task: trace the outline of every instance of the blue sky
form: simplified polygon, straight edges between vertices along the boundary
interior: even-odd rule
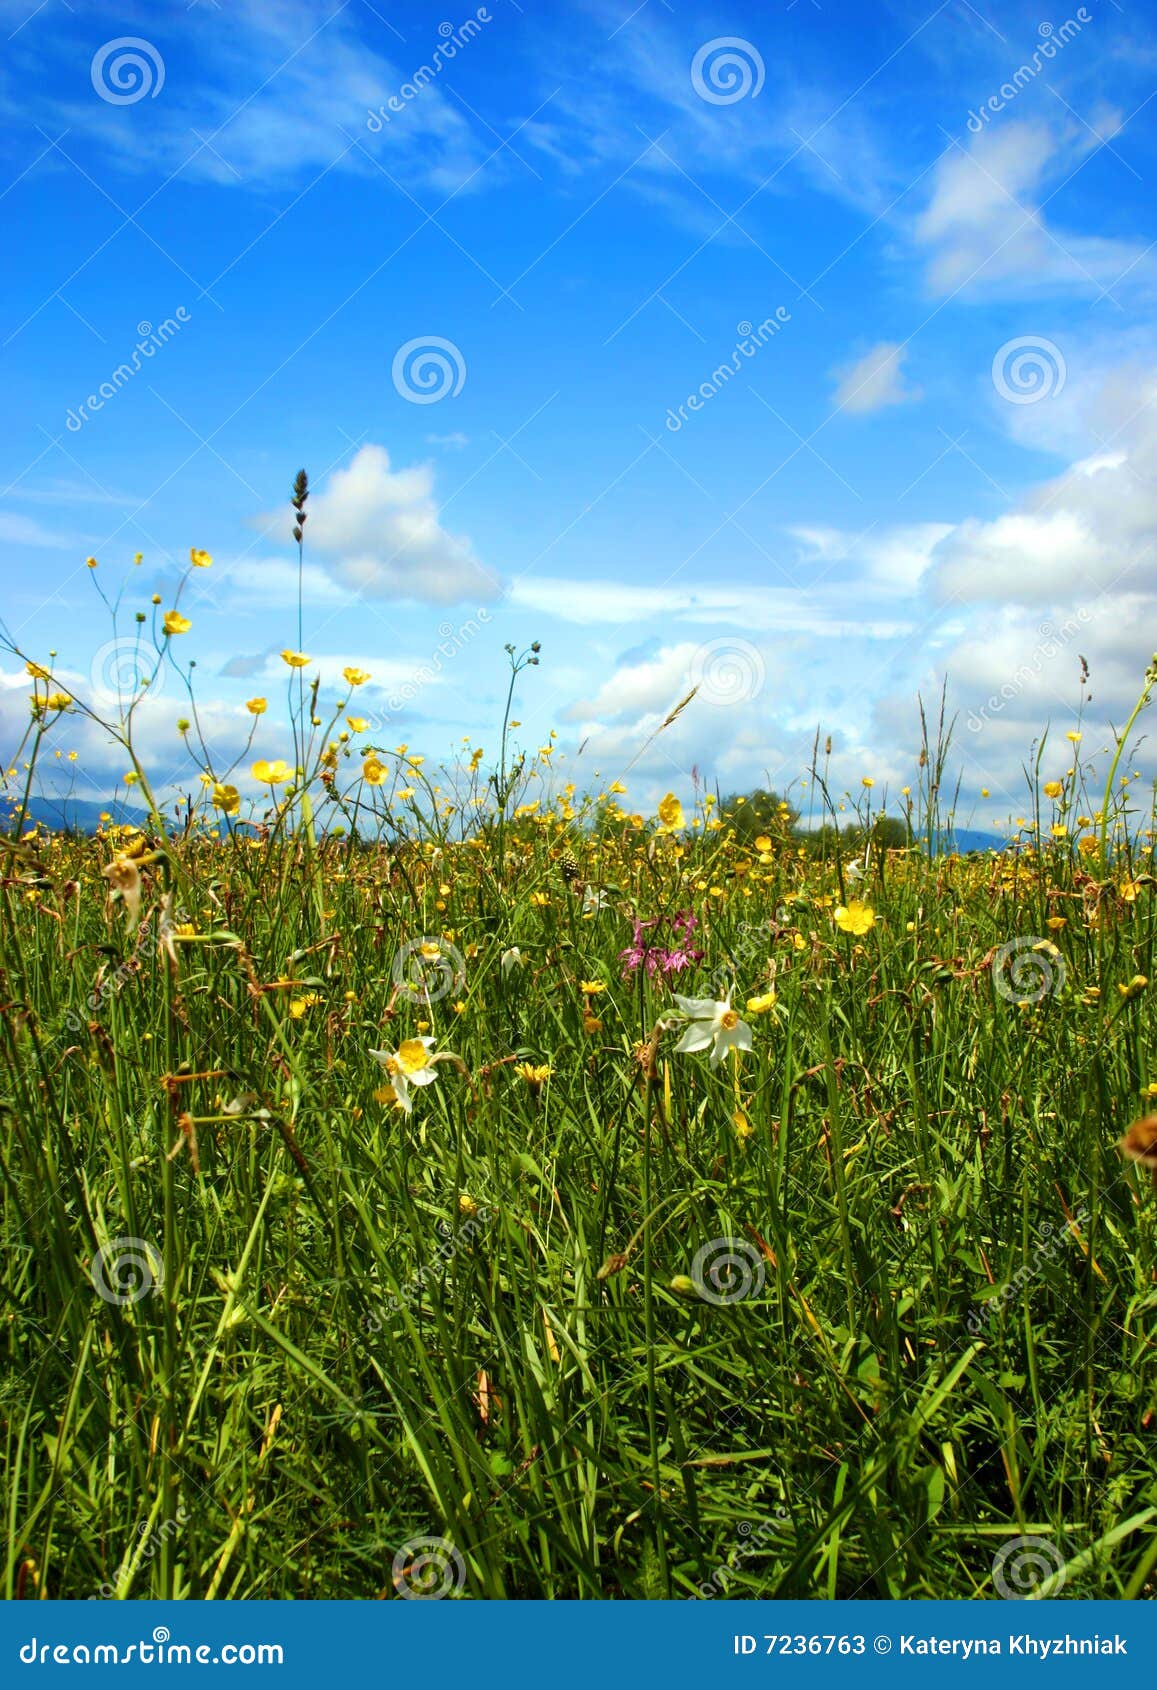
[[[1039,6],[779,4],[704,7],[660,0],[443,7],[287,0],[121,5],[0,0],[0,188],[3,210],[0,610],[21,651],[98,685],[117,657],[84,560],[94,554],[107,592],[130,573],[120,634],[154,591],[167,603],[190,545],[210,550],[175,655],[196,660],[197,694],[214,751],[226,763],[247,735],[246,697],[270,696],[257,750],[284,755],[282,646],[296,644],[296,565],[289,537],[288,486],[304,464],[315,487],[307,549],[305,646],[329,684],[352,661],[376,677],[359,702],[381,735],[443,758],[466,736],[492,749],[504,691],[503,644],[544,644],[518,699],[528,745],[556,729],[571,779],[623,776],[641,808],[670,787],[689,798],[693,768],[725,790],[798,778],[818,727],[832,734],[837,784],[870,774],[893,793],[913,775],[917,695],[949,682],[968,820],[1023,810],[1019,769],[1034,733],[1074,726],[1079,652],[1093,670],[1084,751],[1126,715],[1157,639],[1154,178],[1157,16],[1133,5]],[[141,715],[142,744],[167,792],[190,779],[174,726],[184,702],[175,674]],[[105,797],[123,761],[86,723],[59,727],[81,795]],[[14,745],[28,687],[15,656],[0,652],[0,732]],[[697,683],[695,703],[644,752],[667,711]]]

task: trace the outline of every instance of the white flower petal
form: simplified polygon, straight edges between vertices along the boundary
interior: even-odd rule
[[[675,1053],[689,1053],[699,1051],[706,1048],[712,1041],[712,1035],[709,1027],[700,1022],[694,1022],[687,1027],[675,1048]]]
[[[720,1006],[715,1000],[684,997],[675,993],[674,1000],[679,1009],[693,1020],[714,1020],[721,1007],[726,1009],[726,1005]]]

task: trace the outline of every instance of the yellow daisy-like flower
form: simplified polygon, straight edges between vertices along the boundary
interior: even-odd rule
[[[193,567],[200,568],[209,568],[212,564],[213,558],[207,551],[195,548],[190,548],[190,561]]]
[[[375,755],[371,754],[365,760],[362,771],[364,780],[372,786],[381,786],[389,776],[388,767],[384,764]]]
[[[835,922],[841,931],[861,937],[871,930],[875,922],[874,909],[858,900],[853,900],[846,906],[838,906],[834,913]]]
[[[213,789],[211,799],[213,807],[219,809],[226,815],[232,815],[237,813],[240,803],[240,796],[236,787],[227,784],[215,783]]]
[[[296,1019],[303,1018],[310,1007],[318,1002],[318,994],[310,992],[291,999],[289,1005],[289,1014],[291,1018]]]
[[[192,622],[174,609],[165,614],[163,621],[163,627],[165,634],[170,636],[183,634],[189,631]]]
[[[658,813],[662,832],[673,832],[681,830],[685,827],[685,817],[681,803],[673,793],[668,793],[658,804]]]
[[[249,713],[255,716],[262,714],[267,710],[267,703],[266,699],[260,697],[256,697],[246,702],[246,708]]]
[[[1063,783],[1055,780],[1045,783],[1043,790],[1044,794],[1051,799],[1059,798],[1063,792]]]
[[[252,777],[261,784],[278,784],[286,780],[289,775],[289,769],[284,760],[278,759],[271,763],[261,758],[253,764],[251,771]]]
[[[537,1095],[553,1071],[549,1064],[535,1065],[525,1062],[516,1066],[515,1071],[526,1084],[533,1095]]]
[[[607,989],[606,983],[600,980],[589,981],[585,980],[580,983],[580,989],[583,994],[588,996],[592,995],[596,995],[603,992]]]
[[[365,684],[371,678],[369,672],[355,667],[347,667],[343,669],[343,677],[351,687],[357,687]]]
[[[307,666],[311,660],[307,654],[286,649],[280,654],[284,662],[291,668],[298,669]]]

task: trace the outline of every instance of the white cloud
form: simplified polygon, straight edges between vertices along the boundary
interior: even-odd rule
[[[90,97],[52,102],[43,91],[52,81],[43,73],[34,106],[38,115],[67,123],[75,137],[94,136],[115,153],[124,169],[159,169],[245,189],[336,169],[380,178],[378,165],[415,187],[450,193],[465,186],[494,148],[433,79],[390,122],[371,132],[366,121],[426,63],[439,43],[436,29],[412,34],[407,42],[376,27],[372,17],[359,27],[360,8],[338,6],[323,10],[310,0],[232,0],[212,13],[212,28],[191,18],[192,40],[180,41],[169,27],[162,43],[153,30],[154,19],[141,17],[136,33],[158,43],[167,61],[163,96],[136,108],[137,121],[126,126],[123,111]],[[44,26],[26,30],[20,40],[26,52],[59,50],[63,41]],[[487,51],[484,37],[468,49],[480,56]],[[371,38],[387,43],[388,57],[371,44]],[[506,163],[499,157],[489,168],[501,175]],[[178,46],[185,75],[175,69]]]
[[[1012,121],[974,136],[967,152],[957,144],[946,151],[938,164],[929,201],[914,230],[915,240],[928,253],[927,282],[933,294],[962,292],[1019,297],[1050,291],[1099,294],[1129,271],[1134,281],[1141,278],[1144,245],[1050,226],[1041,209],[1043,190],[1055,191],[1099,143],[1093,134],[1072,124],[1061,129],[1040,120]]]
[[[831,637],[868,635],[883,639],[904,633],[911,624],[890,605],[880,619],[864,619],[865,594],[849,594],[848,584],[778,589],[742,584],[705,589],[683,587],[676,583],[632,586],[616,580],[524,577],[513,582],[508,593],[510,604],[585,626],[602,624],[629,627],[647,619],[657,624],[684,623],[702,627],[721,626]]]
[[[433,495],[433,473],[429,466],[393,471],[386,448],[369,444],[361,448],[348,466],[333,473],[325,487],[310,496],[306,534],[310,550],[324,558],[328,571],[340,586],[369,598],[451,605],[462,602],[485,604],[500,595],[500,581],[474,554],[468,539],[450,534],[440,523]],[[262,520],[267,531],[283,533],[287,522],[283,512]]]
[[[900,343],[884,341],[877,344],[854,363],[837,372],[841,377],[834,400],[842,410],[855,414],[868,413],[890,406],[916,401],[922,397],[921,389],[905,386],[901,367],[907,354],[907,347]]]
[[[1037,605],[1086,603],[1104,593],[1122,595],[1145,589],[1157,579],[1157,426],[1142,388],[1119,394],[1119,404],[1133,412],[1095,452],[1075,462],[1061,475],[1035,489],[1016,508],[989,522],[970,520],[960,525],[939,547],[930,577],[935,593],[962,601],[991,601]],[[1148,398],[1157,398],[1157,381],[1149,379]]]
[[[0,541],[13,544],[45,549],[68,550],[75,542],[69,537],[47,529],[36,520],[14,513],[0,513]]]

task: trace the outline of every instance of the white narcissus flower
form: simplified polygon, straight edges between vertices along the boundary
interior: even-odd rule
[[[426,1087],[437,1077],[434,1065],[440,1058],[431,1054],[434,1042],[430,1036],[403,1040],[395,1053],[381,1049],[371,1049],[369,1053],[385,1070],[397,1102],[406,1113],[412,1112],[411,1086]]]
[[[731,1006],[729,992],[724,1000],[698,999],[675,995],[674,1001],[689,1023],[675,1049],[676,1053],[689,1053],[711,1048],[710,1064],[714,1069],[732,1049],[752,1050],[752,1032]]]

